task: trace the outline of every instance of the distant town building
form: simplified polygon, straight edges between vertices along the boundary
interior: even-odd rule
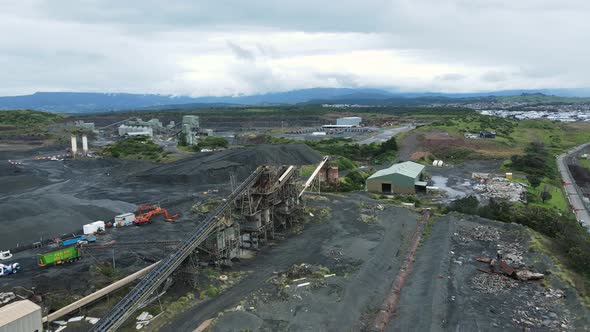
[[[337,118],[336,123],[337,126],[345,126],[358,127],[362,121],[361,117],[344,117],[340,118]]]
[[[153,137],[153,130],[151,127],[147,126],[136,126],[126,125],[122,125],[118,127],[118,132],[119,136],[136,136],[143,135],[151,137]]]
[[[418,191],[426,191],[427,182],[423,181],[425,166],[411,161],[407,161],[393,165],[389,168],[378,171],[369,177],[366,181],[366,186],[368,191],[376,193],[397,194],[414,194]]]

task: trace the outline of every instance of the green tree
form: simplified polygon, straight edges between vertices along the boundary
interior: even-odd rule
[[[535,188],[536,188],[540,185],[542,181],[540,177],[536,175],[532,174],[527,176],[527,179],[532,187]]]
[[[540,196],[544,204],[548,199],[549,201],[552,197],[551,193],[546,189],[541,193],[541,195]]]

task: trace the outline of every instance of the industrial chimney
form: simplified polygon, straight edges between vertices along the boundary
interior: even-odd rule
[[[88,136],[84,135],[82,137],[82,145],[83,153],[85,156],[88,155],[88,142],[87,137]]]
[[[72,156],[74,159],[77,153],[77,140],[75,136],[71,136],[71,148]]]

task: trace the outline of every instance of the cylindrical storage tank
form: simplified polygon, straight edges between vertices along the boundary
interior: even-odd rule
[[[71,136],[71,146],[72,156],[74,157],[77,153],[77,140],[75,136]]]
[[[88,142],[87,137],[88,136],[84,135],[82,137],[82,143],[83,153],[86,155],[88,152]]]
[[[440,167],[442,167],[444,164],[442,160],[438,160],[437,166]]]
[[[432,164],[432,166],[436,166],[434,167],[438,166],[438,160],[434,160]]]
[[[333,184],[334,184],[338,183],[339,179],[339,171],[338,167],[331,167],[329,168],[328,169],[328,183]]]

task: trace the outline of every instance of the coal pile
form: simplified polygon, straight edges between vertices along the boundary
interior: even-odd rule
[[[285,144],[283,145],[261,145],[250,147],[230,149],[218,152],[200,153],[195,156],[183,159],[173,163],[154,167],[136,174],[137,178],[155,183],[174,183],[199,185],[229,183],[230,174],[235,174],[238,181],[248,176],[257,167],[261,165],[302,165],[319,163],[322,157],[319,153],[304,144]]]

